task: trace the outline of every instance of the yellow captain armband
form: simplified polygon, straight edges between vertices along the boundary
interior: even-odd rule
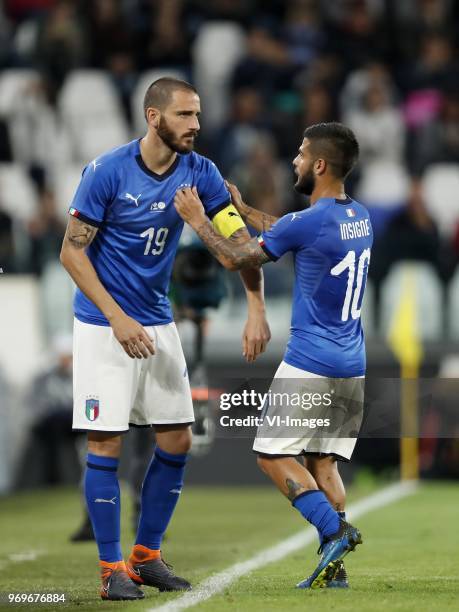
[[[212,221],[213,225],[217,232],[221,234],[223,237],[227,238],[233,235],[238,230],[246,227],[246,226],[239,213],[233,204],[228,204],[226,207],[219,211],[213,216]]]

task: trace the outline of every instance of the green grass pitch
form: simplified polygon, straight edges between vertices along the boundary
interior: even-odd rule
[[[346,558],[351,588],[347,591],[339,590],[301,591],[293,588],[295,583],[307,575],[316,563],[316,544],[247,575],[219,594],[193,608],[202,611],[302,611],[306,610],[343,612],[360,610],[383,611],[392,610],[441,612],[459,609],[459,531],[457,524],[459,501],[459,485],[452,483],[422,484],[414,495],[366,515],[358,521],[365,543]],[[82,612],[105,608],[115,609],[146,610],[178,596],[146,589],[146,599],[141,602],[102,602],[98,597],[98,574],[95,544],[70,544],[67,537],[80,521],[81,501],[76,490],[58,489],[16,495],[0,500],[0,565],[1,569],[0,592],[66,592],[66,604],[27,606],[28,610],[78,610]],[[184,492],[164,546],[165,557],[183,575],[195,584],[211,574],[252,556],[260,550],[298,531],[303,525],[301,518],[272,487],[256,488],[187,488]],[[123,549],[127,557],[132,540],[129,517],[130,504],[125,491],[123,518]],[[351,490],[351,500],[368,492],[360,488]],[[2,611],[27,607],[0,604]],[[34,550],[38,557],[29,560],[22,555]]]

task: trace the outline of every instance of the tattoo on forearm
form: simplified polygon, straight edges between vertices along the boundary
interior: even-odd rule
[[[65,239],[69,241],[72,245],[74,247],[78,249],[82,249],[89,246],[97,233],[97,228],[84,222],[74,218],[69,220],[66,232]]]
[[[261,248],[256,238],[247,241],[243,243],[239,243],[233,240],[225,238],[215,231],[210,222],[207,221],[195,229],[199,236],[206,245],[211,253],[219,260],[223,260],[222,263],[229,262],[233,268],[237,269],[249,267],[257,267],[269,261],[269,258]]]
[[[236,244],[239,244],[244,243],[250,240],[251,238],[250,234],[246,227],[242,227],[234,232],[228,239],[230,241]]]
[[[302,492],[306,490],[304,486],[299,483],[287,478],[286,483],[288,491],[287,496],[290,501],[292,501]]]
[[[269,230],[273,224],[278,221],[278,217],[268,214],[246,205],[246,207],[241,214],[248,224],[260,232]]]

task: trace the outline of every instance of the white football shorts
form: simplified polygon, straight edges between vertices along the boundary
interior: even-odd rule
[[[276,456],[294,456],[311,453],[316,454],[333,455],[342,460],[350,460],[355,446],[363,417],[364,377],[330,378],[299,369],[282,361],[271,384],[270,391],[270,400],[266,402],[261,415],[262,422],[258,429],[253,448],[254,452]]]
[[[111,327],[88,324],[75,319],[73,343],[73,390],[74,394],[73,429],[109,432],[126,432],[130,425],[144,426],[189,423],[194,421],[193,407],[186,363],[175,323],[157,326],[146,326],[146,330],[153,339],[156,353],[146,359],[131,359],[115,337]]]

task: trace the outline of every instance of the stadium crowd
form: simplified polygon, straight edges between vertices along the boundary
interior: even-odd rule
[[[142,75],[153,71],[180,73],[198,87],[203,105],[202,132],[197,149],[213,159],[224,175],[235,181],[250,204],[275,215],[304,206],[292,190],[292,161],[305,125],[337,119],[353,127],[361,145],[361,162],[348,187],[351,194],[369,207],[377,238],[370,273],[377,288],[394,262],[403,258],[429,261],[445,283],[452,277],[459,255],[459,205],[450,190],[457,182],[459,163],[459,6],[452,0],[338,0],[331,2],[316,0],[13,0],[4,0],[0,13],[0,163],[19,163],[30,179],[36,203],[26,216],[15,215],[14,207],[5,206],[7,185],[0,176],[0,260],[3,271],[41,274],[49,262],[57,259],[65,224],[63,210],[70,202],[58,202],[56,167],[64,162],[81,168],[92,159],[71,145],[74,135],[67,122],[64,90],[72,73],[90,68],[107,73],[121,103],[119,122],[128,127],[119,134],[133,137],[142,135],[133,112],[135,93]],[[29,69],[36,71],[9,106],[2,109],[2,81],[8,73]],[[101,120],[109,131],[115,119],[109,107]],[[98,94],[87,90],[87,99]],[[106,148],[99,139],[100,153]]]

